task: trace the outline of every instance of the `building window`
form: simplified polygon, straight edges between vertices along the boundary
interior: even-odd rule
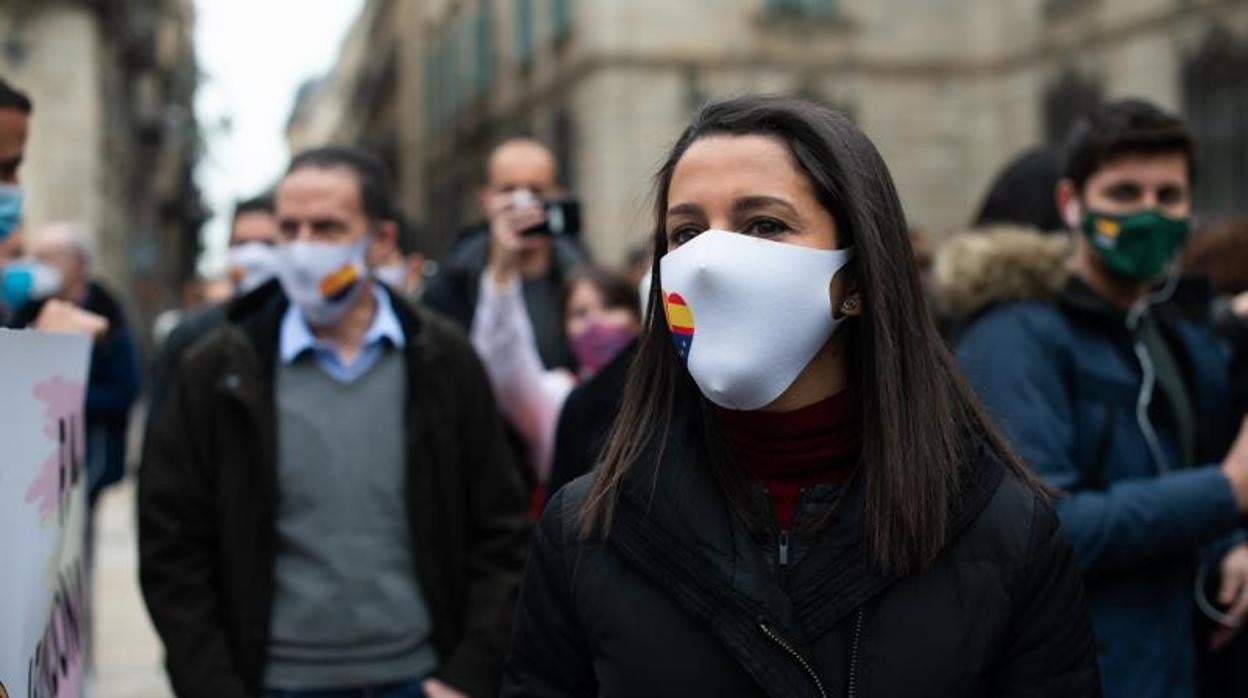
[[[552,31],[553,37],[556,43],[566,40],[570,36],[572,28],[572,5],[571,0],[551,0],[552,4],[551,12],[552,22]]]
[[[1183,68],[1183,102],[1189,126],[1196,140],[1199,174],[1195,183],[1195,205],[1201,213],[1215,218],[1227,214],[1248,212],[1248,129],[1243,128],[1248,122],[1248,41],[1239,41],[1223,28],[1215,28],[1207,36],[1198,50],[1186,58]]]
[[[474,77],[475,69],[475,46],[472,40],[474,26],[469,17],[463,16],[454,28],[453,35],[455,40],[454,59],[452,78],[455,88],[454,109],[457,114],[473,94],[475,83]]]
[[[684,88],[684,98],[686,108],[691,115],[699,111],[709,101],[710,97],[703,83],[702,77],[697,64],[690,61],[682,70],[682,80]]]
[[[766,0],[765,9],[768,14],[782,16],[797,16],[801,17],[820,16],[836,16],[840,9],[840,0]]]
[[[1045,134],[1050,143],[1061,144],[1077,120],[1102,104],[1104,91],[1102,85],[1094,79],[1086,77],[1069,68],[1047,88],[1043,100],[1043,111]]]
[[[432,39],[428,50],[426,79],[432,117],[429,121],[432,133],[444,127],[460,109],[474,86],[469,73],[473,67],[473,46],[468,41],[472,27],[465,21],[457,20],[443,26],[440,36]]]
[[[553,140],[552,145],[560,175],[560,180],[567,189],[575,192],[577,175],[575,158],[576,154],[576,134],[575,121],[571,111],[566,107],[561,107],[555,113],[553,119]]]
[[[441,119],[441,95],[440,52],[436,43],[432,42],[426,46],[425,55],[425,120],[428,134],[432,135],[440,125]]]
[[[529,68],[533,62],[535,46],[533,7],[533,0],[515,0],[515,57],[523,69]]]
[[[445,121],[453,117],[458,108],[458,94],[462,90],[459,78],[458,34],[455,30],[455,25],[450,25],[442,43],[442,78],[444,98],[444,108],[443,117]]]
[[[494,51],[493,36],[493,20],[490,2],[481,2],[475,19],[474,28],[475,68],[475,85],[478,96],[485,94],[490,89],[493,78]]]
[[[1099,4],[1100,0],[1045,0],[1041,6],[1044,17],[1050,20],[1056,20],[1068,17],[1074,17],[1078,13],[1087,13],[1093,5]]]

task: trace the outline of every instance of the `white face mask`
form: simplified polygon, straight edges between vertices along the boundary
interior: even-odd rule
[[[278,247],[279,261],[278,276],[284,291],[292,303],[300,309],[309,324],[320,327],[332,325],[342,317],[363,288],[366,275],[365,257],[368,241],[367,237],[354,244],[335,244],[298,241]]]
[[[709,230],[661,258],[661,281],[667,321],[674,341],[690,373],[704,395],[718,406],[738,410],[756,410],[771,404],[788,389],[834,333],[844,319],[834,319],[828,287],[832,279],[852,258],[852,249],[824,250],[771,241],[732,232]]]
[[[227,264],[230,278],[240,294],[245,294],[264,284],[277,274],[278,262],[278,254],[274,246],[260,242],[247,242],[227,248]]]
[[[638,284],[638,292],[640,308],[643,327],[647,321],[648,305],[652,282],[652,273],[648,270],[641,278]]]
[[[401,293],[405,292],[408,268],[405,263],[399,263],[380,266],[373,269],[373,276],[395,290]]]

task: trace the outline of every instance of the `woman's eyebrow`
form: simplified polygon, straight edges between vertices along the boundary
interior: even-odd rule
[[[689,202],[685,202],[669,207],[666,213],[667,216],[682,215],[700,215],[703,211],[702,207],[694,203]]]
[[[762,208],[772,207],[781,209],[785,214],[793,216],[797,216],[797,211],[789,202],[783,199],[775,197],[763,195],[755,195],[738,198],[733,205],[733,210],[735,214],[740,214]]]

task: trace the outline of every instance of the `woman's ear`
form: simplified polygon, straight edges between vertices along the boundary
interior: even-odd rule
[[[843,317],[859,317],[862,313],[862,302],[857,279],[852,267],[848,267],[834,277],[830,283],[829,293],[833,304],[833,319],[839,319]]]

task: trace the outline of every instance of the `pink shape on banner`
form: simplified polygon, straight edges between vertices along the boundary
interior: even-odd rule
[[[44,415],[44,433],[56,447],[39,468],[36,478],[27,489],[25,502],[38,504],[41,520],[50,517],[56,510],[61,497],[61,469],[62,445],[60,441],[60,420],[65,419],[73,423],[83,408],[84,386],[57,375],[35,386],[32,392],[35,397],[46,404]],[[70,456],[81,462],[85,436],[82,429],[82,419],[77,419],[77,436],[72,446],[77,452]]]
[[[62,673],[57,684],[56,698],[81,698],[83,691],[84,657],[80,638],[77,647],[65,659],[65,664],[62,668]],[[52,622],[58,622],[62,633],[70,632],[64,617]]]

